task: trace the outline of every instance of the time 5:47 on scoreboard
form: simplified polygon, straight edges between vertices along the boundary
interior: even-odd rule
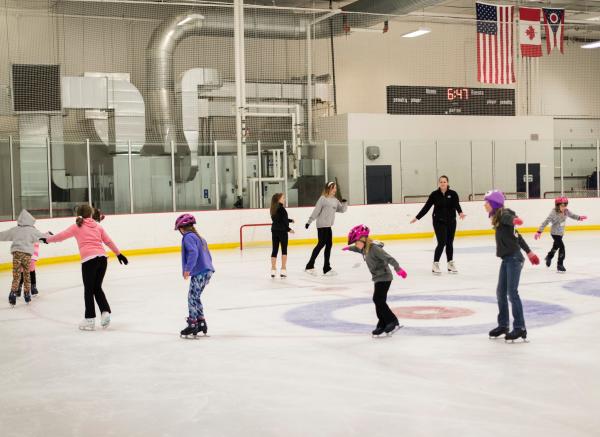
[[[448,115],[515,116],[515,90],[507,88],[485,88],[451,87],[411,86],[398,86],[392,85],[387,87],[387,113],[392,114]]]

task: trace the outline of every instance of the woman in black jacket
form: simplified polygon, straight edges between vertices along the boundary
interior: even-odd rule
[[[438,264],[445,247],[448,264],[447,266],[449,273],[458,273],[453,258],[453,244],[456,228],[456,216],[457,211],[461,220],[465,217],[460,205],[458,194],[449,188],[449,180],[447,176],[443,175],[438,179],[439,188],[431,193],[426,203],[418,214],[410,223],[414,223],[424,217],[433,205],[434,208],[432,216],[434,229],[437,241],[437,246],[434,253],[434,259],[432,270],[433,274],[442,274]]]
[[[282,263],[280,272],[280,276],[284,279],[287,275],[286,267],[287,259],[288,233],[295,233],[288,225],[294,221],[288,218],[287,212],[284,206],[285,200],[285,193],[275,193],[272,197],[270,210],[270,214],[273,222],[271,229],[272,235],[271,272],[271,277],[275,279],[276,273],[276,264],[279,246],[281,245],[282,259]]]

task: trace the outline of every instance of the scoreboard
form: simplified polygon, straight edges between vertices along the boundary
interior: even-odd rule
[[[387,114],[448,115],[495,116],[515,116],[515,89],[489,88],[447,87],[413,86],[398,86],[392,85],[387,87]]]

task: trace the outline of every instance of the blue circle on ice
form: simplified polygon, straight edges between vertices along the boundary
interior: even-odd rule
[[[368,298],[351,298],[310,304],[301,306],[291,310],[285,314],[286,321],[308,328],[347,333],[366,333],[372,330],[373,326],[338,319],[332,314],[338,310],[358,305],[372,304],[372,300]],[[540,301],[528,300],[522,300],[528,328],[538,327],[556,324],[570,317],[571,311],[565,307]],[[435,336],[465,335],[486,333],[494,324],[493,320],[489,324],[455,325],[428,327],[416,327],[406,326],[401,330],[405,334],[414,335]],[[438,302],[442,301],[477,302],[493,304],[497,304],[496,298],[488,296],[453,295],[405,295],[403,296],[388,296],[388,302],[409,301],[431,301]]]
[[[600,297],[600,280],[597,278],[591,278],[589,279],[583,279],[569,282],[563,285],[563,288],[578,294],[583,295],[591,296]]]

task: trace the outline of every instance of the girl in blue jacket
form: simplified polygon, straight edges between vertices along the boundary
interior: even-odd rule
[[[201,330],[206,336],[207,332],[207,326],[201,301],[201,295],[205,287],[209,282],[211,277],[215,270],[212,263],[212,259],[208,247],[207,242],[199,235],[194,226],[196,221],[193,215],[189,214],[183,214],[176,219],[175,228],[183,235],[182,242],[182,260],[183,276],[185,280],[191,277],[188,298],[189,315],[187,319],[188,326],[180,332],[181,336],[187,338],[191,334],[194,338]]]

